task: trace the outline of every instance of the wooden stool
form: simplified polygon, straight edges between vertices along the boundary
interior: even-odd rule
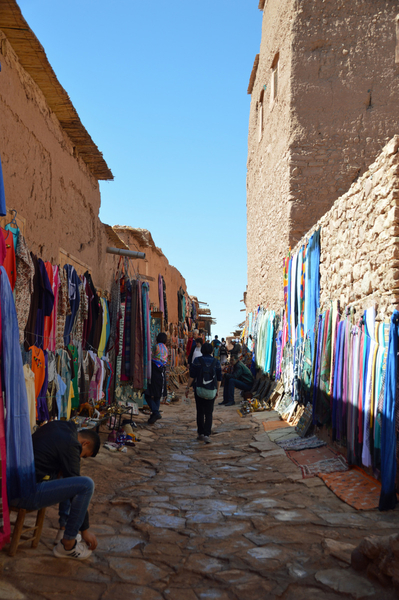
[[[10,511],[18,513],[11,540],[9,551],[9,556],[15,556],[18,548],[23,543],[31,541],[31,547],[36,548],[40,541],[45,515],[45,508],[39,509],[37,512],[36,524],[32,527],[24,528],[25,515],[37,511],[16,508],[14,507],[10,507]],[[33,532],[32,536],[25,537],[28,532]]]

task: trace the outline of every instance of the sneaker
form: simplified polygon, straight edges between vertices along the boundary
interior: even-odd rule
[[[210,444],[211,442],[211,440],[209,436],[203,436],[203,440],[205,443],[206,444]]]
[[[151,425],[153,424],[158,420],[162,418],[160,414],[152,414],[148,420],[147,423]]]
[[[85,543],[81,542],[80,543],[76,542],[74,546],[71,550],[66,550],[64,546],[61,541],[53,548],[53,554],[58,558],[66,558],[78,560],[85,560],[91,556],[92,552]]]
[[[61,530],[58,530],[56,537],[54,541],[54,545],[57,545],[63,538],[65,531],[64,529],[59,529]],[[82,538],[80,533],[78,533],[76,537],[76,540],[78,543],[81,542]]]
[[[203,441],[205,436],[203,434],[199,434],[197,438],[198,441]]]

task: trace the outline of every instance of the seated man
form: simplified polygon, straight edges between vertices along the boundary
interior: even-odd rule
[[[35,431],[32,437],[37,484],[35,493],[23,498],[11,499],[10,504],[15,507],[30,510],[36,510],[56,504],[60,504],[65,507],[66,501],[70,501],[70,509],[66,511],[64,536],[55,547],[53,552],[56,557],[83,560],[89,557],[98,544],[95,535],[89,532],[89,520],[87,510],[94,491],[94,482],[88,477],[80,476],[80,458],[93,457],[98,453],[100,446],[100,439],[98,434],[91,430],[83,430],[78,432],[75,424],[71,421],[53,421],[44,425]],[[79,530],[84,542],[76,541]]]
[[[220,405],[231,406],[235,404],[234,397],[234,392],[235,388],[245,391],[249,391],[252,387],[254,379],[252,374],[248,367],[240,361],[237,355],[230,355],[230,362],[233,367],[233,370],[231,374],[226,374],[225,377],[224,384],[223,401],[219,403]]]

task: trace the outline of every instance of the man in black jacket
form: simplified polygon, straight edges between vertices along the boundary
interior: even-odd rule
[[[69,500],[69,515],[67,510],[64,536],[55,547],[53,551],[55,556],[59,558],[70,558],[82,560],[89,557],[98,544],[95,535],[89,531],[89,519],[87,510],[94,491],[94,482],[88,477],[80,476],[80,459],[97,455],[100,445],[100,439],[97,433],[91,430],[83,430],[78,432],[75,424],[71,421],[53,421],[44,425],[34,432],[32,438],[34,454],[37,485],[34,493],[27,497],[16,499],[11,499],[11,505],[20,508],[34,510],[60,503],[65,508]],[[79,530],[85,543],[76,540]]]

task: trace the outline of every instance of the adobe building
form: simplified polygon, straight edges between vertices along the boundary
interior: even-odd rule
[[[399,51],[397,14],[399,10],[397,0],[350,0],[260,0],[259,7],[263,12],[261,49],[255,59],[248,90],[251,97],[248,144],[247,209],[248,286],[246,306],[250,312],[260,303],[269,308],[280,308],[283,300],[283,258],[300,239],[367,170],[381,152],[389,139],[399,132]]]
[[[120,257],[106,253],[107,247],[115,247],[120,250],[138,250],[146,253],[146,261],[133,261],[132,271],[148,277],[152,302],[157,305],[158,285],[158,273],[162,274],[166,280],[170,319],[177,324],[177,292],[181,285],[186,292],[185,280],[155,245],[149,232],[144,235],[129,227],[116,228],[124,234],[125,242],[115,229],[102,223],[99,218],[101,199],[98,181],[114,179],[112,173],[98,148],[83,125],[67,93],[59,82],[46,56],[44,49],[24,18],[15,0],[0,0],[0,155],[4,181],[8,215],[0,220],[2,225],[11,220],[11,210],[17,211],[17,221],[31,251],[43,259],[62,266],[67,263],[73,264],[79,273],[89,270],[97,287],[109,290]]]

